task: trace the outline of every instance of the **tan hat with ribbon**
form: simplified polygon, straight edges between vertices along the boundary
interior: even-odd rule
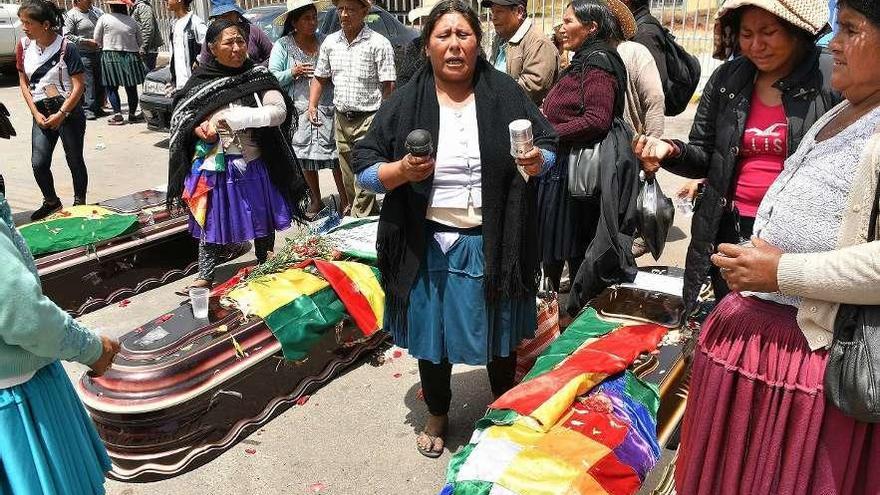
[[[830,13],[827,0],[726,0],[715,14],[715,48],[713,56],[726,61],[735,51],[738,33],[733,32],[730,14],[740,8],[752,6],[760,8],[770,13],[786,22],[815,36],[825,31],[828,25]]]
[[[620,0],[603,0],[607,5],[609,9],[615,17],[620,27],[625,40],[630,40],[635,36],[637,29],[637,23],[630,9]]]
[[[314,0],[287,0],[286,5],[287,9],[287,13],[289,13],[302,8],[312,6],[317,7]]]

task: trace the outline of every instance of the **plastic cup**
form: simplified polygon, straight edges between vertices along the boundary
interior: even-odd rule
[[[208,319],[208,306],[210,289],[206,288],[190,288],[189,290],[190,302],[192,307],[193,315],[196,319]]]

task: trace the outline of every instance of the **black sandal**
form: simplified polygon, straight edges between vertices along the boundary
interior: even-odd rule
[[[433,436],[424,431],[422,431],[417,437],[416,441],[417,449],[423,456],[430,458],[439,458],[442,454],[445,447],[445,440],[443,436]],[[419,442],[423,435],[430,441],[430,448],[424,448]],[[442,442],[439,450],[433,450],[438,440]]]

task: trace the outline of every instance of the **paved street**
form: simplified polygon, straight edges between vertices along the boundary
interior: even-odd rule
[[[303,494],[314,493],[344,495],[377,494],[436,494],[443,484],[449,453],[434,461],[419,455],[414,447],[415,433],[426,417],[425,407],[416,397],[418,378],[415,361],[405,357],[379,367],[363,362],[318,391],[303,405],[292,408],[209,464],[174,479],[146,484],[107,483],[108,493],[117,495],[156,494]],[[88,123],[84,156],[90,173],[89,200],[95,202],[166,183],[167,153],[164,134],[148,131],[144,125],[110,127],[102,120]],[[30,169],[30,118],[15,81],[8,76],[0,79],[0,100],[10,109],[19,136],[9,142],[0,142],[0,171],[5,176],[10,204],[20,218],[39,206],[41,198]],[[452,452],[467,442],[475,420],[481,416],[491,398],[485,370],[460,365],[454,369],[450,435],[446,443]],[[133,298],[125,308],[114,305],[81,318],[83,322],[116,337],[178,305],[182,300],[172,292],[189,283],[189,278]],[[690,219],[679,217],[661,263],[682,267]],[[53,164],[57,190],[66,205],[73,199],[71,181],[59,143]],[[668,121],[668,136],[685,136],[693,109],[686,116]],[[684,180],[665,174],[659,178],[666,194],[672,196]],[[69,364],[67,368],[74,381],[82,374],[84,367]],[[329,173],[321,177],[325,192],[334,191]],[[641,262],[653,262],[648,254]],[[228,275],[237,267],[225,267]]]

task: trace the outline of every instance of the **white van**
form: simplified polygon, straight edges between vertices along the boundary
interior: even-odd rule
[[[14,72],[16,45],[21,37],[20,22],[17,16],[19,5],[15,4],[0,4],[0,72]]]

